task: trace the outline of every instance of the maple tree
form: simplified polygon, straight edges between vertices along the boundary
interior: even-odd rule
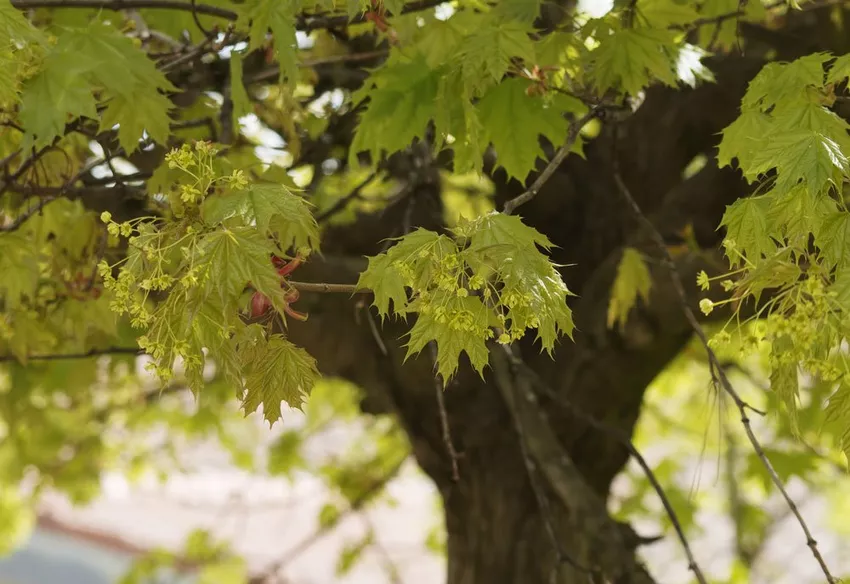
[[[773,521],[758,506],[772,494],[785,502],[801,528],[800,544],[828,583],[839,577],[784,485],[797,476],[820,493],[844,480],[843,464],[850,455],[850,371],[846,349],[850,288],[850,216],[845,199],[850,171],[850,58],[845,27],[850,2],[827,0],[434,1],[0,0],[0,513],[16,518],[0,528],[0,550],[20,540],[42,489],[58,488],[80,502],[97,495],[98,473],[107,466],[135,474],[159,463],[140,445],[110,436],[112,428],[141,433],[164,424],[173,435],[217,436],[236,458],[254,464],[228,433],[238,409],[274,425],[289,408],[307,408],[307,431],[326,406],[331,418],[352,419],[360,409],[389,421],[368,434],[375,456],[352,453],[350,464],[315,468],[299,453],[304,437],[286,432],[274,446],[269,470],[285,475],[297,467],[318,473],[360,506],[411,456],[438,486],[444,509],[449,584],[504,582],[653,582],[640,550],[651,543],[627,524],[647,512],[670,529],[694,581],[714,581],[690,543],[696,507],[674,477],[684,461],[649,464],[640,452],[647,443],[667,439],[695,457],[710,443],[683,437],[658,413],[671,406],[688,412],[693,427],[720,425],[726,438],[709,446],[727,456],[738,442],[752,447],[746,462],[727,457],[736,554],[729,582],[749,582]],[[245,565],[196,533],[182,556],[205,565],[209,582],[248,581]],[[146,558],[126,580],[136,582],[176,557],[163,553]],[[633,494],[609,500],[616,476],[630,476]],[[372,540],[356,543],[339,562],[345,573]],[[186,388],[197,404],[190,414],[168,400]],[[702,386],[673,386],[689,368],[698,367]],[[715,418],[695,405],[698,393],[721,403]],[[34,468],[36,488],[19,488]],[[332,507],[322,524],[338,521]]]

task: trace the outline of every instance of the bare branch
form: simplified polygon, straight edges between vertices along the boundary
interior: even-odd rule
[[[371,183],[376,178],[378,173],[375,171],[354,187],[351,192],[338,200],[328,209],[317,216],[315,221],[322,223],[328,220],[335,215],[343,210],[355,199],[359,198],[363,189]]]
[[[639,221],[645,228],[662,255],[662,263],[668,271],[683,312],[685,316],[707,353],[710,367],[719,385],[732,400],[737,408],[747,436],[755,452],[800,525],[805,535],[807,544],[829,583],[835,584],[839,581],[831,574],[820,552],[808,526],[775,470],[752,429],[747,410],[757,411],[742,399],[729,380],[726,372],[715,353],[709,345],[707,336],[690,306],[684,284],[673,259],[660,233],[642,211],[617,170],[615,157],[614,179],[621,194]]]
[[[40,8],[91,8],[116,11],[136,9],[162,9],[191,12],[200,15],[214,16],[235,22],[239,16],[237,12],[216,6],[178,0],[11,0],[12,5],[21,10]],[[320,14],[316,15],[302,14],[296,18],[296,28],[308,32],[313,30],[331,28],[343,28],[351,24],[366,22],[366,13],[352,16],[345,14]],[[406,4],[400,14],[406,14],[426,10],[442,4],[445,0],[420,0]]]
[[[332,520],[316,529],[313,533],[302,540],[292,548],[280,559],[272,563],[258,575],[251,578],[249,584],[264,584],[271,581],[283,568],[325,536],[347,516],[360,510],[385,488],[390,482],[398,476],[407,458],[406,455],[396,463],[388,472],[371,483],[351,501],[347,509],[343,510]]]
[[[46,361],[65,360],[82,359],[97,356],[120,354],[131,354],[140,355],[145,353],[137,347],[109,347],[102,349],[93,349],[85,352],[75,353],[41,354],[43,355],[30,355],[26,357],[26,361]],[[18,361],[17,357],[10,355],[0,355],[0,362]]]
[[[39,213],[46,205],[55,200],[56,197],[49,196],[42,199],[39,202],[26,212],[17,217],[14,221],[6,225],[0,225],[0,233],[6,233],[15,231],[21,227],[25,222],[33,216]]]
[[[585,124],[598,115],[600,107],[596,106],[583,116],[570,124],[566,139],[564,143],[543,171],[526,191],[505,203],[502,213],[510,215],[520,206],[532,200],[538,193],[568,155],[575,143],[581,130]]]
[[[438,355],[436,341],[430,341],[429,346],[435,369],[434,383],[443,440],[450,458],[452,473],[452,480],[456,482],[459,480],[458,459],[458,454],[454,446],[451,435],[449,421],[444,399],[445,383],[436,372]]]
[[[133,9],[165,9],[194,12],[201,14],[223,18],[234,22],[239,16],[236,12],[215,6],[185,2],[178,0],[11,0],[11,4],[16,8],[23,10],[38,8],[92,8],[117,11]]]
[[[287,283],[291,286],[302,292],[327,293],[336,293],[363,294],[370,293],[370,291],[362,288],[358,288],[357,285],[351,284],[317,283],[309,282],[288,281]]]

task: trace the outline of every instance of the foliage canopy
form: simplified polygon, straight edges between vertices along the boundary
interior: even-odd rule
[[[0,514],[6,514],[29,467],[39,469],[39,488],[58,486],[82,501],[96,493],[96,472],[101,465],[150,463],[143,451],[127,458],[100,433],[119,422],[140,432],[161,422],[192,436],[215,431],[227,443],[227,404],[237,402],[246,415],[259,410],[270,425],[281,419],[281,404],[300,409],[320,380],[321,363],[288,337],[289,327],[310,317],[296,306],[303,295],[330,293],[369,298],[380,319],[406,320],[405,360],[431,349],[440,384],[449,383],[467,363],[483,378],[494,353],[531,335],[544,352],[568,351],[576,329],[564,267],[553,263],[551,238],[523,220],[521,205],[534,198],[565,156],[581,156],[606,124],[639,108],[643,95],[659,85],[681,90],[716,81],[706,57],[739,51],[741,22],[767,26],[821,2],[619,0],[599,15],[571,5],[558,20],[537,0],[435,2],[302,0],[89,3],[0,0],[0,406]],[[721,222],[728,268],[698,274],[703,314],[723,314],[707,353],[762,361],[777,424],[802,444],[815,436],[832,451],[850,457],[850,319],[850,212],[845,201],[850,170],[850,125],[835,109],[849,99],[850,56],[818,52],[793,60],[768,62],[749,83],[737,118],[725,127],[712,155],[720,167],[733,166],[753,187],[753,193],[728,207]],[[413,185],[437,181],[443,210],[439,229],[406,223],[371,254],[355,282],[301,283],[295,270],[322,257],[324,240],[363,215],[382,213],[410,198]],[[651,301],[657,280],[646,253],[627,245],[608,293],[607,327],[623,329],[636,307]],[[187,386],[198,400],[193,416],[176,409],[132,409]],[[488,177],[526,185],[504,211],[495,210]],[[329,127],[349,113],[357,119],[343,144],[321,142]],[[210,582],[238,581],[245,567],[230,559],[214,566]],[[393,429],[381,467],[409,453],[399,430]],[[201,540],[189,542],[187,556],[218,557]],[[141,353],[159,386],[134,370]],[[399,157],[414,152],[417,163],[399,172]],[[75,450],[74,464],[57,464],[69,443]],[[325,469],[330,481],[344,489],[346,477]],[[289,434],[277,445],[295,453]],[[0,549],[13,538],[0,528]],[[422,160],[439,170],[429,175]]]

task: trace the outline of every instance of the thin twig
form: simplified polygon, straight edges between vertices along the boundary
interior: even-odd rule
[[[512,360],[516,370],[526,375],[551,398],[567,408],[577,417],[581,419],[591,426],[609,435],[626,448],[641,468],[659,498],[672,525],[689,562],[688,567],[694,574],[697,581],[701,584],[708,583],[698,564],[692,551],[681,523],[664,489],[646,460],[625,432],[615,427],[600,421],[581,410],[558,394],[551,388],[518,356],[513,351],[508,354]]]
[[[192,17],[194,22],[198,28],[204,35],[206,37],[211,37],[216,33],[206,29],[200,21],[197,6],[197,0],[191,0],[192,13]]]
[[[346,516],[359,510],[384,488],[390,482],[397,477],[408,457],[403,457],[384,475],[371,483],[355,498],[351,501],[347,508],[339,513],[334,520],[320,526],[310,535],[306,537],[293,547],[281,558],[271,564],[258,575],[251,579],[250,584],[261,584],[266,582],[302,553],[311,547],[331,530],[339,524]]]
[[[196,4],[179,0],[11,0],[11,4],[16,8],[23,10],[38,8],[91,8],[118,11],[134,9],[163,9],[192,12],[221,18],[235,22],[239,16],[237,12],[216,6],[204,4]],[[353,24],[366,22],[367,17],[365,12],[356,15],[342,14],[323,14],[319,15],[303,14],[298,15],[295,20],[296,29],[308,32],[313,30],[331,28],[343,28]],[[405,5],[399,13],[406,14],[426,10],[442,4],[446,0],[419,0]]]
[[[57,197],[49,196],[41,199],[39,202],[26,212],[17,217],[14,221],[6,225],[0,225],[0,233],[6,233],[13,232],[22,227],[25,222],[33,216],[37,214],[48,204],[56,199]]]
[[[287,283],[301,292],[328,293],[336,293],[363,294],[370,293],[370,290],[359,288],[354,284],[315,283],[311,282],[288,281]]]
[[[11,4],[16,8],[23,10],[38,8],[91,8],[117,11],[133,9],[165,9],[194,12],[211,16],[215,16],[233,21],[237,20],[238,16],[236,12],[215,6],[200,4],[195,5],[179,0],[11,0]]]
[[[378,172],[374,171],[362,181],[353,188],[350,193],[339,199],[330,208],[319,214],[316,218],[317,223],[323,223],[344,209],[355,199],[360,197],[362,190],[372,182],[377,176]]]
[[[520,206],[530,201],[534,198],[564,160],[568,156],[585,124],[598,115],[599,107],[595,106],[583,116],[570,124],[566,140],[543,171],[526,191],[506,202],[501,212],[509,216]]]
[[[96,166],[104,162],[99,159],[95,159],[84,166],[72,177],[53,195],[42,198],[37,204],[10,224],[5,226],[0,226],[0,232],[11,232],[18,229],[30,218],[41,211],[45,206],[59,197],[65,195],[72,186],[80,179],[87,174]]]
[[[449,421],[444,398],[445,384],[441,377],[435,372],[438,365],[438,355],[436,341],[429,341],[429,348],[434,365],[435,371],[434,379],[435,391],[438,407],[443,441],[450,458],[452,473],[452,480],[455,482],[459,481],[458,458],[458,454],[452,440]]]
[[[26,361],[48,361],[65,360],[82,359],[90,357],[117,354],[132,354],[141,355],[145,352],[137,347],[110,347],[103,349],[93,349],[85,352],[75,353],[44,354],[40,355],[27,355]],[[16,357],[12,355],[0,355],[0,362],[18,361]]]
[[[642,211],[617,170],[615,157],[614,179],[617,187],[639,221],[646,228],[662,255],[663,263],[668,271],[683,312],[691,327],[707,353],[710,366],[716,376],[720,386],[730,396],[738,410],[747,436],[755,452],[800,525],[805,535],[808,546],[830,584],[835,584],[839,581],[831,574],[820,552],[808,526],[775,470],[752,429],[747,410],[755,410],[742,399],[729,380],[725,370],[710,345],[703,329],[690,306],[684,284],[673,259],[660,233]]]
[[[296,66],[300,68],[311,68],[343,63],[354,63],[363,61],[367,61],[386,56],[390,53],[386,50],[375,50],[361,53],[349,53],[301,61]],[[279,66],[270,68],[245,77],[243,81],[245,84],[249,84],[272,80],[276,80],[280,74]]]

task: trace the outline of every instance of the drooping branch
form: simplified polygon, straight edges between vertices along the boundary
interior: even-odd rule
[[[716,380],[716,384],[730,397],[738,410],[743,427],[752,447],[804,532],[807,544],[829,583],[835,584],[839,581],[832,575],[805,520],[777,474],[752,428],[747,410],[757,411],[743,400],[730,381],[716,354],[710,346],[705,332],[690,306],[682,279],[676,267],[675,262],[660,233],[642,211],[615,167],[614,179],[622,196],[640,223],[646,230],[661,254],[663,264],[669,273],[670,278],[685,317],[707,353],[712,376]]]

